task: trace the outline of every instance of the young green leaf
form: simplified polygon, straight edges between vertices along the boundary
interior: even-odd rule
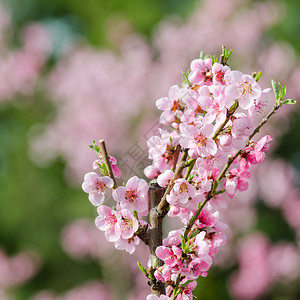
[[[181,240],[182,250],[185,254],[186,252],[185,253],[186,248],[186,243],[183,235],[181,233],[180,235]]]
[[[222,53],[224,56],[225,57],[226,57],[228,53],[226,48],[223,44],[222,46]]]
[[[188,77],[188,76],[190,72],[190,70],[189,70],[186,72],[182,71],[183,78],[182,79],[182,85],[184,86],[186,84],[190,86],[191,88],[192,84],[189,80]]]
[[[283,99],[286,94],[286,85],[281,86],[280,84],[280,100],[284,100]]]
[[[148,273],[145,267],[143,267],[140,261],[137,261],[137,264],[141,272],[147,276],[145,277],[148,277]]]
[[[203,60],[205,59],[205,56],[203,51],[201,51],[199,55],[199,58]]]
[[[296,100],[292,99],[287,99],[281,102],[283,104],[296,104]]]
[[[261,71],[253,73],[253,76],[256,81],[257,83],[262,75],[263,75],[262,70]]]
[[[272,82],[271,80],[273,90],[275,95],[276,100],[276,104],[279,104],[280,99],[279,92],[277,84],[273,79]]]
[[[195,237],[195,236],[201,232],[201,230],[198,230],[194,232],[189,236],[189,239],[191,239]]]
[[[220,190],[215,193],[215,195],[217,195],[221,194],[225,192],[225,190]]]
[[[231,56],[233,52],[233,48],[232,50],[231,48],[227,55],[227,62]]]
[[[133,214],[136,219],[138,220],[138,215],[136,210],[133,210]]]

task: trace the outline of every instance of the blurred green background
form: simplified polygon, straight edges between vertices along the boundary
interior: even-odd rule
[[[42,166],[36,164],[29,158],[30,146],[29,132],[35,124],[45,124],[51,115],[55,115],[56,109],[38,80],[33,94],[27,96],[17,92],[9,101],[0,102],[0,247],[9,257],[27,249],[35,250],[40,256],[41,266],[37,274],[23,284],[17,285],[4,290],[10,299],[30,299],[40,290],[50,289],[59,294],[71,289],[87,280],[105,278],[105,275],[94,259],[73,260],[62,248],[60,238],[63,227],[71,220],[84,217],[95,218],[95,209],[89,203],[79,184],[68,185],[64,175],[65,163],[64,157],[58,157],[49,164]],[[131,27],[131,31],[143,36],[151,44],[153,32],[161,21],[170,16],[177,16],[184,22],[195,9],[195,0],[149,0],[129,1],[113,0],[108,1],[96,0],[54,0],[50,1],[32,0],[5,0],[4,5],[11,11],[12,25],[8,30],[7,48],[13,50],[21,47],[20,33],[25,26],[32,22],[38,22],[50,28],[56,28],[54,32],[61,33],[61,37],[56,37],[55,44],[40,75],[47,75],[55,66],[60,58],[58,52],[66,40],[80,40],[80,43],[88,44],[100,51],[104,49],[117,52],[117,47],[107,35],[109,25],[115,17],[128,21]],[[284,1],[286,11],[282,19],[265,33],[264,39],[288,43],[294,50],[296,58],[300,53],[300,2],[296,0]],[[281,239],[295,241],[295,233],[285,221],[279,209],[270,209],[260,202],[257,206],[258,216],[257,228],[268,235],[272,242]],[[291,122],[288,129],[280,139],[273,156],[286,158],[300,173],[300,120],[299,110],[290,117]],[[210,273],[207,279],[200,280],[198,300],[231,299],[227,290],[227,276],[237,265],[233,265],[228,270],[217,269]],[[300,299],[300,287],[293,283],[276,287],[260,299]],[[249,1],[250,5],[260,1]]]

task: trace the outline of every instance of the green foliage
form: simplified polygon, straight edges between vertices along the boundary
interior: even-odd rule
[[[286,86],[279,83],[276,83],[273,79],[271,82],[276,101],[276,105],[279,106],[286,104],[296,104],[296,100],[290,99],[283,100],[286,94]]]
[[[145,267],[143,267],[140,261],[137,261],[137,264],[141,272],[147,277],[149,276],[149,275]]]
[[[223,44],[222,48],[221,63],[224,65],[226,65],[233,52],[233,49],[230,49],[229,52]]]
[[[192,85],[188,78],[189,74],[190,74],[190,70],[189,70],[186,72],[182,71],[183,78],[182,79],[182,85],[184,85],[182,86],[187,85],[191,87]]]
[[[256,72],[252,74],[254,79],[255,79],[257,83],[263,74],[261,69],[259,72]]]
[[[180,233],[181,242],[182,252],[185,254],[187,254],[191,252],[191,250],[189,246],[189,239],[186,243],[184,236],[181,234]]]

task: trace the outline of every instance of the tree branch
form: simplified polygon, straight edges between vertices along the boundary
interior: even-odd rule
[[[109,159],[108,153],[107,152],[105,143],[104,139],[100,139],[99,142],[100,146],[99,146],[103,160],[107,169],[109,177],[111,177],[113,179],[114,183],[113,189],[114,189],[118,186],[117,185],[112,169]]]
[[[165,264],[157,257],[155,252],[157,247],[162,245],[162,233],[163,235],[162,224],[163,216],[159,215],[157,210],[157,206],[160,202],[163,195],[164,190],[156,183],[150,183],[149,190],[149,221],[150,225],[149,232],[149,243],[150,257],[152,270],[149,270],[149,273],[153,273],[156,268]],[[165,294],[165,286],[163,282],[156,280],[153,275],[153,279],[150,281],[151,285],[151,293],[160,296],[161,294]]]

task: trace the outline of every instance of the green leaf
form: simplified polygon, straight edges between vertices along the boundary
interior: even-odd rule
[[[159,259],[157,258],[156,257],[153,263],[153,267],[156,268],[158,264]]]
[[[195,237],[195,236],[201,232],[201,230],[198,230],[194,232],[189,236],[189,239],[191,239]]]
[[[263,75],[262,70],[261,70],[258,72],[253,73],[253,76],[257,83],[262,75]]]
[[[148,273],[145,267],[143,267],[140,261],[137,261],[137,264],[141,272],[147,276],[148,278]]]
[[[210,56],[211,60],[211,66],[213,66],[215,62],[218,62],[218,58],[215,56],[212,55]]]
[[[179,287],[176,292],[175,295],[176,296],[177,296],[182,292],[182,288],[180,287]]]
[[[192,181],[193,179],[196,175],[196,173],[193,173],[189,175],[188,181]]]
[[[238,101],[236,99],[234,103],[229,109],[228,112],[229,115],[232,115],[237,109],[239,105]]]
[[[233,49],[230,49],[229,53],[228,51],[227,60],[231,57],[231,56],[233,52]]]
[[[101,164],[97,163],[97,164],[101,172],[104,176],[108,176],[108,171],[106,166],[104,162],[100,163]]]
[[[189,70],[186,72],[182,71],[183,78],[182,79],[182,85],[185,85],[186,84],[190,86],[191,88],[192,84],[189,80],[188,77],[190,73],[190,70]]]
[[[223,44],[222,46],[222,54],[224,55],[225,59],[228,53],[226,48]]]
[[[186,244],[184,236],[181,234],[180,235],[181,240],[182,250],[185,254],[186,252],[185,253],[186,245]]]
[[[283,99],[286,94],[286,85],[281,86],[280,84],[281,91],[280,89],[280,100],[284,100]]]
[[[94,140],[92,145],[89,145],[89,147],[93,150],[98,154],[99,154],[100,150],[100,149],[96,144],[95,140]]]
[[[225,65],[231,56],[233,52],[232,48],[231,50],[230,48],[229,53],[228,51],[224,45],[222,45],[222,56],[224,56],[223,64],[224,63]]]
[[[199,55],[199,58],[203,60],[205,59],[205,56],[203,51],[201,51]]]
[[[217,195],[221,194],[225,192],[225,190],[220,190],[215,193],[215,195]]]
[[[133,210],[133,214],[136,219],[138,220],[138,215],[136,210]]]
[[[281,102],[283,104],[296,104],[297,101],[293,99],[287,99]]]
[[[97,152],[98,154],[100,152],[100,148],[96,145],[95,139],[93,142],[93,145]]]
[[[279,104],[280,99],[279,92],[277,84],[273,79],[272,82],[271,80],[273,90],[275,95],[276,100],[276,104]]]

